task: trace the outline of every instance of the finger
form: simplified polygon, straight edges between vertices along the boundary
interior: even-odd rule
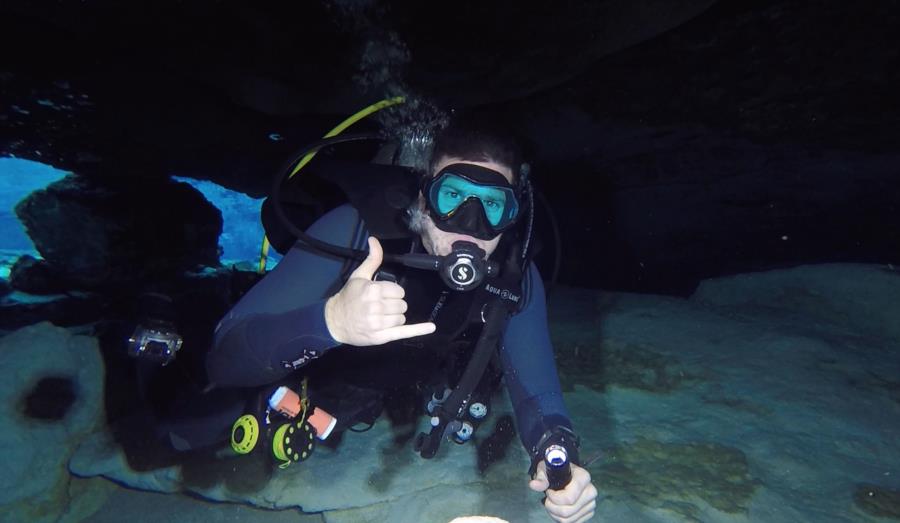
[[[585,490],[574,505],[573,510],[574,514],[569,518],[572,522],[585,520],[586,515],[593,512],[596,508],[596,491],[591,487],[594,491],[592,495],[587,491],[591,489],[585,489]]]
[[[592,507],[586,507],[573,516],[565,516],[553,512],[548,509],[548,513],[555,522],[560,523],[582,523],[590,520],[595,514],[596,506]]]
[[[549,481],[547,477],[545,464],[542,460],[538,465],[533,479],[529,482],[529,486],[534,490],[541,492],[546,491],[549,487]]]
[[[408,306],[407,302],[401,299],[388,299],[386,300],[382,300],[382,312],[386,315],[402,315],[408,310]],[[399,325],[401,325],[406,322],[405,321]]]
[[[558,516],[559,523],[581,523],[587,521],[593,516],[596,509],[596,502],[592,502],[580,508],[571,516]]]
[[[534,479],[534,480],[529,481],[529,488],[537,492],[543,492],[547,490],[550,484],[545,480],[541,481],[541,480]]]
[[[548,497],[545,501],[544,506],[548,513],[556,520],[561,523],[570,523],[577,520],[584,515],[582,512],[585,507],[580,506],[562,505],[557,504],[552,501]]]
[[[401,325],[383,330],[377,333],[376,338],[378,344],[383,344],[392,341],[430,334],[434,332],[437,327],[433,322],[406,325]]]
[[[351,274],[351,278],[361,278],[371,280],[383,261],[383,251],[379,241],[371,235],[368,239],[369,252],[366,258]]]
[[[385,314],[380,317],[379,320],[380,325],[378,330],[381,331],[403,325],[406,323],[406,319],[405,315],[401,314]]]
[[[561,517],[569,518],[573,521],[577,520],[585,513],[584,507],[589,506],[596,507],[597,490],[591,483],[585,487],[579,486],[579,495],[573,496],[560,495],[560,493],[566,491],[548,491],[545,505],[549,511]],[[573,501],[568,501],[573,497],[578,497]],[[567,492],[564,494],[571,494]]]
[[[405,297],[405,291],[403,287],[396,283],[388,281],[375,281],[372,288],[376,288],[382,298],[397,299],[401,299]]]
[[[555,504],[561,506],[568,506],[575,505],[580,498],[580,497],[584,495],[585,486],[572,481],[566,488],[559,490],[548,490],[547,493],[548,498]]]
[[[596,497],[596,490],[592,484],[590,474],[576,465],[572,465],[572,479],[568,485],[564,488],[559,490],[552,490],[548,492],[548,497],[550,497],[555,504],[562,505],[575,505],[581,500],[585,498],[586,494],[592,492]]]
[[[576,515],[571,518],[572,523],[582,523],[587,521],[591,519],[595,514],[596,507],[596,503],[597,502],[593,501],[581,509]]]

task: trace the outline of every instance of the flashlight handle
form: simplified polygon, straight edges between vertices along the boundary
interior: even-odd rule
[[[570,464],[568,460],[561,464],[551,464],[550,460],[545,459],[546,471],[549,484],[548,489],[557,491],[562,490],[571,482],[572,477]],[[541,502],[542,504],[546,504],[547,500],[546,492]]]
[[[567,461],[561,465],[552,465],[545,460],[547,475],[550,489],[555,490],[562,490],[568,485],[572,478],[570,463]]]
[[[544,452],[544,462],[550,489],[555,490],[561,490],[565,488],[571,480],[572,476],[569,456],[567,451],[563,446],[554,444],[546,448]]]

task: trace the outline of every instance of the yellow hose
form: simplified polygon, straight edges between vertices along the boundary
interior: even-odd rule
[[[267,259],[270,243],[266,235],[264,235],[261,248],[259,265],[258,268],[258,274],[264,274],[266,267]]]
[[[369,106],[353,115],[342,122],[326,134],[323,138],[330,138],[338,135],[355,123],[371,114],[387,107],[405,102],[405,97],[398,96],[393,98],[383,100]],[[313,151],[304,156],[291,173],[288,178],[292,177],[316,155],[318,151]]]
[[[397,96],[398,97],[389,98],[373,104],[359,111],[346,119],[327,133],[323,138],[330,138],[336,136],[360,120],[378,111],[391,106],[405,102],[405,97]],[[264,274],[270,245],[268,238],[264,235],[261,249],[260,260],[258,267],[258,274]],[[318,151],[312,151],[303,157],[297,165],[288,176],[289,180],[301,169],[312,160]]]

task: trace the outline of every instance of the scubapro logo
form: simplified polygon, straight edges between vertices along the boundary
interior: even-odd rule
[[[467,283],[471,281],[473,273],[469,267],[465,266],[458,266],[454,271],[454,279],[459,283]]]

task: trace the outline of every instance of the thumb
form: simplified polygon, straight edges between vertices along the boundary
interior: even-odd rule
[[[549,481],[547,477],[545,464],[542,460],[538,465],[533,479],[529,483],[529,488],[538,492],[545,492],[549,487]]]
[[[351,274],[350,278],[363,278],[368,280],[372,280],[376,272],[382,263],[383,259],[383,250],[377,238],[371,236],[368,238],[369,252],[367,257]]]

